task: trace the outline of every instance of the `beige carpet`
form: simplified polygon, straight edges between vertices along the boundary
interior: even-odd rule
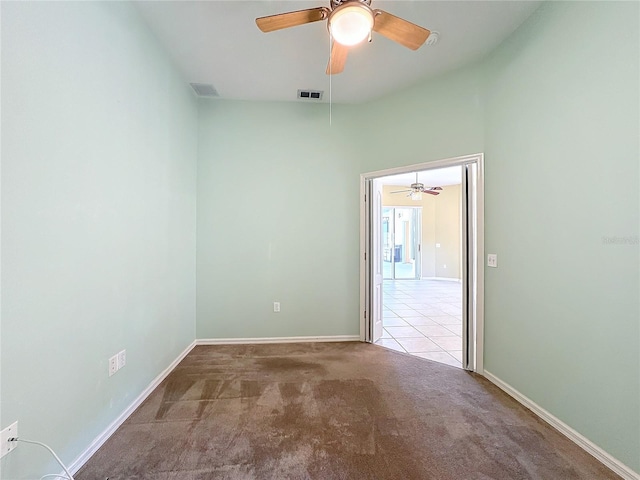
[[[483,378],[464,371],[369,344],[359,343],[197,346],[75,476],[77,480],[108,480],[309,479],[378,479],[419,480],[530,479],[559,480],[584,479],[613,479],[617,476]]]

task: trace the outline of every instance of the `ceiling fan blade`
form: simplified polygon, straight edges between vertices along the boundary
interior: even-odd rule
[[[330,58],[326,71],[326,75],[338,74],[343,72],[347,57],[348,51],[348,47],[334,41],[332,46]]]
[[[439,195],[439,192],[438,191],[428,190],[424,190],[423,193],[425,193],[433,195]]]
[[[389,192],[392,194],[399,193],[410,192],[414,191],[411,189],[407,190],[405,190],[397,191]]]
[[[269,16],[257,18],[256,23],[259,29],[265,33],[277,30],[296,26],[323,20],[327,18],[329,11],[326,7],[317,7],[317,8],[295,11]]]
[[[442,191],[442,188],[440,187],[432,187],[428,190],[438,191]]]
[[[375,16],[373,30],[390,39],[404,46],[413,50],[417,50],[426,40],[430,34],[429,30],[419,26],[381,10],[374,10]]]

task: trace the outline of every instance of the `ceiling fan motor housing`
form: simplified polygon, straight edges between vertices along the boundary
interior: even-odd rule
[[[332,9],[334,9],[345,3],[362,3],[368,5],[366,6],[370,6],[371,2],[371,0],[330,0],[330,5]]]

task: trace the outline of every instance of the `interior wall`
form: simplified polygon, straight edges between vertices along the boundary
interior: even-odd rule
[[[202,103],[200,107],[200,134],[198,176],[198,219],[197,334],[199,338],[224,338],[359,335],[358,311],[359,307],[358,272],[359,178],[358,165],[353,162],[353,147],[347,133],[351,128],[352,108],[334,105],[331,125],[328,105],[320,104],[216,101]],[[274,313],[272,304],[281,302],[281,312]]]
[[[358,119],[364,127],[355,131],[361,137],[352,136],[352,140],[359,140],[353,161],[359,162],[361,172],[369,173],[394,167],[420,164],[428,161],[445,159],[482,152],[484,148],[484,116],[483,81],[479,64],[467,67],[415,85],[391,95],[357,106]]]
[[[640,6],[637,2],[550,2],[542,6],[487,62],[485,189],[485,251],[498,254],[498,268],[485,269],[485,368],[502,379],[633,469],[640,473],[640,388],[639,229],[640,204],[639,191],[640,73],[639,36]]]
[[[359,268],[360,174],[378,169],[482,151],[480,113],[477,91],[481,84],[476,69],[467,69],[417,88],[418,105],[429,105],[419,123],[432,126],[427,133],[414,131],[411,145],[398,147],[395,135],[416,129],[411,119],[405,119],[403,111],[416,92],[403,92],[396,101],[381,101],[375,106],[334,106],[330,125],[328,104],[266,103],[227,101],[202,102],[200,110],[198,181],[198,216],[197,337],[202,338],[230,338],[335,335],[359,335]],[[281,301],[281,313],[273,313],[273,301]],[[381,149],[371,148],[380,138]],[[257,198],[261,207],[257,215],[255,208]],[[367,125],[355,130],[352,125]]]
[[[422,200],[413,200],[405,195],[391,194],[392,191],[406,189],[407,185],[383,185],[382,206],[418,206],[422,208],[421,241],[422,255],[421,270],[423,278],[436,278],[461,279],[461,233],[460,185],[445,185],[438,196],[423,194]]]
[[[197,132],[197,106],[189,87],[177,73],[131,4],[122,2],[1,2],[2,144],[2,312],[1,367],[2,371],[1,428],[17,420],[20,436],[48,443],[69,465],[195,338],[195,207]],[[61,471],[44,449],[22,443],[1,461],[3,479],[39,478],[43,474]],[[127,365],[109,378],[107,358],[126,348]]]
[[[461,185],[444,186],[440,194],[436,199],[436,212],[434,223],[436,241],[435,256],[435,276],[440,278],[461,279],[461,257],[462,253],[461,238]]]

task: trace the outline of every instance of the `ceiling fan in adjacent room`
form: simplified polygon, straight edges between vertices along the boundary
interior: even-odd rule
[[[418,181],[418,173],[416,173],[416,181],[410,185],[409,189],[402,190],[398,191],[390,192],[392,194],[410,192],[406,195],[407,197],[411,196],[412,200],[422,200],[422,193],[433,195],[439,195],[440,191],[442,191],[442,187],[425,187],[424,184]]]
[[[367,38],[371,41],[371,30],[375,31],[393,41],[413,50],[417,50],[426,40],[430,34],[429,30],[381,10],[370,8],[371,0],[330,0],[330,7],[320,7],[257,18],[256,23],[260,30],[266,33],[273,31],[323,20],[327,20],[327,26],[333,41],[329,62],[326,73],[330,75],[343,72],[349,47],[356,45]]]

